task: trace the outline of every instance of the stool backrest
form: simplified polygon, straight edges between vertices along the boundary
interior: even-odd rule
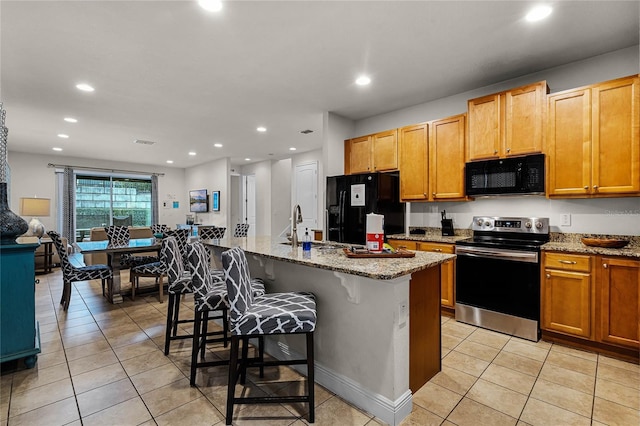
[[[127,226],[108,226],[104,228],[110,245],[120,246],[129,244],[130,236],[130,232]]]
[[[174,283],[181,280],[184,276],[185,269],[181,254],[175,237],[165,237],[162,241],[160,256],[160,260],[162,263],[164,268],[167,272],[168,281],[170,286]]]
[[[243,314],[251,307],[253,300],[252,289],[248,264],[244,251],[238,247],[233,248],[222,252],[222,260],[227,288],[228,297],[230,308],[230,318],[232,323],[238,321]]]
[[[213,279],[211,275],[207,250],[202,243],[197,242],[187,244],[189,269],[191,276],[195,302],[196,301],[197,304],[199,299],[203,299],[206,295],[213,287]]]
[[[178,229],[172,230],[167,231],[166,235],[175,237],[178,245],[179,250],[183,258],[184,265],[188,262],[187,255],[188,257],[187,248],[187,244],[189,236],[190,230],[188,229]]]
[[[224,238],[226,227],[215,227],[214,229],[213,227],[213,232],[212,239],[219,239]]]

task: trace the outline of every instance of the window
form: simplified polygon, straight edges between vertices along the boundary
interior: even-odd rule
[[[124,177],[76,174],[76,200],[75,204],[76,220],[76,231],[82,232],[94,227],[113,225],[144,226],[150,226],[152,221],[152,186],[151,179],[130,178]]]

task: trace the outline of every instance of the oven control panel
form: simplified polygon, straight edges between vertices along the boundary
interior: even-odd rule
[[[504,232],[534,233],[549,234],[549,218],[529,217],[507,217],[473,216],[472,231]]]

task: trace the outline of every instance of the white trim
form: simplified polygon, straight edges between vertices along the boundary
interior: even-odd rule
[[[383,396],[369,391],[356,382],[333,371],[315,361],[315,382],[330,390],[341,398],[351,403],[360,409],[375,416],[390,425],[395,426],[400,424],[412,411],[412,393],[408,388],[395,402]],[[279,360],[290,359],[304,359],[304,355],[300,354],[281,341],[276,342],[265,338],[265,352]],[[306,366],[300,365],[291,366],[302,374],[306,376]]]

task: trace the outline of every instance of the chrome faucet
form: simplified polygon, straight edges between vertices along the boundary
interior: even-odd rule
[[[296,204],[293,209],[291,220],[291,235],[292,247],[298,247],[297,224],[303,223],[303,219],[300,206]]]

